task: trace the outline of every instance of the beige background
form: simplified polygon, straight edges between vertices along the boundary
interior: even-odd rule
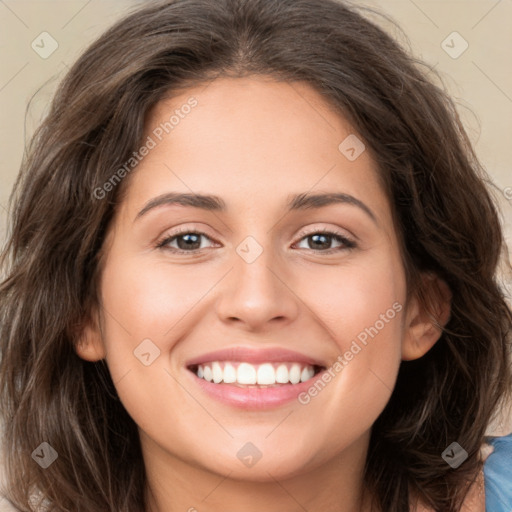
[[[440,71],[446,85],[459,104],[459,109],[479,156],[497,187],[497,194],[503,213],[506,236],[512,247],[512,188],[507,200],[506,188],[512,186],[512,68],[512,0],[387,0],[371,0],[354,4],[374,7],[389,15],[398,22],[409,39],[413,53]],[[59,0],[0,0],[0,109],[2,114],[0,125],[0,242],[4,237],[8,198],[22,157],[25,141],[41,118],[54,88],[67,69],[89,42],[138,2],[133,1],[105,0]],[[45,60],[30,47],[33,41],[40,42],[42,32],[48,32],[56,41],[59,47]],[[509,415],[503,424],[498,423],[490,429],[497,434],[506,433],[512,429],[512,420]],[[392,32],[406,45],[405,38],[383,19],[371,14],[370,17]],[[453,58],[465,45],[464,40],[469,46],[458,58]],[[26,107],[32,97],[31,108],[26,115]],[[455,31],[461,35],[450,36]]]

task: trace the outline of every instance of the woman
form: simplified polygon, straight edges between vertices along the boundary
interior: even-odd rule
[[[169,511],[330,510],[334,511],[485,510],[508,510],[512,498],[505,484],[493,491],[511,472],[502,461],[482,496],[482,450],[489,421],[511,393],[510,338],[512,316],[495,278],[503,241],[496,210],[478,162],[450,99],[424,76],[396,42],[354,10],[334,0],[166,1],[142,7],[107,31],[80,58],[64,80],[26,158],[15,192],[12,232],[3,260],[7,276],[1,287],[2,390],[9,498],[23,511],[31,494],[50,510]],[[511,450],[507,436],[487,461],[501,461]]]

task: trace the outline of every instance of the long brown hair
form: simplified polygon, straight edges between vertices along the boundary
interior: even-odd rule
[[[431,272],[446,281],[453,295],[451,317],[439,341],[423,358],[401,364],[396,386],[387,406],[373,426],[364,478],[378,511],[407,512],[412,491],[437,511],[458,511],[468,486],[481,468],[478,452],[490,421],[512,388],[510,361],[512,315],[497,280],[497,266],[504,247],[498,213],[484,171],[476,157],[450,97],[394,39],[352,7],[335,0],[153,0],[113,26],[85,51],[62,81],[47,116],[30,142],[11,200],[11,223],[7,244],[1,260],[4,279],[0,286],[0,321],[1,357],[0,397],[5,426],[4,444],[8,497],[21,511],[29,511],[29,495],[39,496],[51,511],[142,511],[145,503],[145,473],[136,425],[121,404],[104,360],[93,364],[79,358],[74,349],[78,331],[98,300],[98,257],[107,230],[128,179],[99,198],[93,192],[106,183],[141,144],[146,112],[165,96],[219,76],[267,75],[283,81],[306,81],[349,121],[375,157],[393,210],[407,276],[408,290],[429,301],[419,276]],[[469,458],[455,471],[441,457],[442,451],[455,440],[468,452]],[[46,470],[35,463],[31,454],[46,441],[59,456]]]

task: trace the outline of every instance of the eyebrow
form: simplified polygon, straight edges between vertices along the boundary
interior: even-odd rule
[[[227,206],[223,199],[217,196],[191,193],[179,193],[169,192],[156,197],[147,202],[137,215],[135,221],[149,212],[149,211],[159,207],[171,205],[178,205],[199,208],[208,211],[219,212],[223,212],[227,211]],[[360,200],[351,195],[343,193],[322,193],[316,194],[303,193],[289,196],[286,205],[288,211],[301,211],[309,209],[316,209],[333,204],[346,204],[358,207],[363,211],[377,224],[376,216],[368,206]]]

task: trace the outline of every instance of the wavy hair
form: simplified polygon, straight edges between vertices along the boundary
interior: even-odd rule
[[[432,82],[427,68],[358,8],[336,0],[160,0],[145,3],[105,32],[82,54],[61,82],[46,117],[28,145],[11,199],[11,222],[1,265],[3,277],[0,286],[0,401],[4,422],[3,448],[6,461],[7,498],[22,512],[34,509],[34,496],[50,511],[139,512],[144,509],[146,477],[136,425],[122,406],[104,360],[94,363],[81,360],[74,350],[77,334],[98,301],[99,258],[106,233],[129,179],[108,191],[100,201],[94,194],[140,146],[146,113],[159,101],[181,90],[224,76],[266,75],[281,81],[309,83],[356,130],[373,155],[392,208],[407,277],[408,294],[416,293],[428,308],[430,295],[420,276],[435,274],[447,283],[452,293],[451,317],[435,347],[418,360],[402,362],[393,395],[373,426],[363,482],[372,493],[374,511],[408,512],[412,492],[435,511],[459,511],[468,487],[482,466],[478,456],[488,425],[512,389],[510,358],[512,315],[497,277],[500,257],[505,249],[498,211],[485,171],[475,155],[454,104],[444,88]],[[468,452],[469,458],[455,471],[441,457],[442,451],[455,440]],[[58,459],[45,470],[35,463],[31,454],[45,440],[58,452]]]

